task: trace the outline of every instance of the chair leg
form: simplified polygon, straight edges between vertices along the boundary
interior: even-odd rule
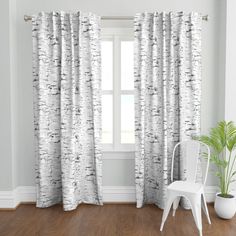
[[[201,236],[202,234],[202,225],[201,208],[201,195],[198,195],[198,196],[191,198],[189,198],[189,199],[191,203],[192,213],[197,227],[199,231],[199,235]]]
[[[205,214],[207,218],[209,224],[211,224],[211,220],[210,219],[208,209],[206,202],[206,201],[205,197],[204,192],[201,197],[202,203],[202,207]]]
[[[177,209],[179,205],[180,197],[178,197],[174,200],[173,205],[173,216],[175,216],[176,210]]]
[[[160,231],[162,231],[164,226],[164,224],[166,220],[168,215],[171,208],[171,206],[174,200],[175,200],[175,196],[170,194],[169,194],[167,199],[165,207],[163,212],[161,225],[160,227]]]

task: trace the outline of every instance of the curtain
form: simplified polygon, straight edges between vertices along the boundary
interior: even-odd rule
[[[174,13],[158,13],[145,13],[137,14],[134,21],[135,59],[134,71],[135,81],[135,158],[135,173],[136,189],[137,207],[141,207],[145,203],[155,203],[159,208],[164,208],[167,187],[170,182],[170,176],[172,152],[175,144],[180,141],[188,139],[200,133],[200,110],[201,86],[201,15],[197,13],[186,14],[182,12]],[[181,164],[180,157],[175,160],[174,178],[183,178],[185,171]]]
[[[47,207],[62,201],[64,210],[72,210],[76,208],[79,203],[83,203],[102,204],[101,185],[101,149],[100,145],[101,131],[101,113],[100,38],[100,18],[93,14],[89,13],[59,13],[54,12],[50,13],[41,13],[33,17],[32,24],[33,52],[33,76],[34,110],[35,143],[36,165],[37,207]]]

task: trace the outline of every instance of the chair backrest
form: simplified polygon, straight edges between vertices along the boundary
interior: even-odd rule
[[[199,158],[201,147],[201,146],[205,147],[207,155],[207,161],[206,165],[205,174],[202,182],[205,185],[207,177],[209,166],[210,154],[210,150],[208,146],[208,145],[196,140],[186,140],[188,141],[183,141],[176,144],[174,148],[172,157],[171,176],[171,182],[173,182],[174,161],[175,156],[177,148],[178,147],[180,147],[180,154],[182,158],[183,164],[186,169],[186,180],[192,182],[196,182],[197,177],[197,173],[199,166],[199,162],[200,158]]]

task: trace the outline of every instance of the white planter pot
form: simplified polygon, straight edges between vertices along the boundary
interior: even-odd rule
[[[226,198],[219,196],[219,193],[217,193],[216,196],[214,207],[217,215],[221,218],[226,219],[230,219],[235,215],[236,211],[236,200],[235,196],[231,195],[234,197],[230,198]]]

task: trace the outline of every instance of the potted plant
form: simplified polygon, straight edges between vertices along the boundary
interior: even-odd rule
[[[236,179],[236,172],[234,168],[234,165],[236,161],[236,127],[232,121],[228,122],[224,121],[220,121],[215,127],[210,130],[209,136],[203,135],[198,138],[199,140],[206,144],[211,148],[211,152],[210,161],[215,164],[216,168],[217,168],[216,175],[219,179],[220,192],[216,194],[216,197],[214,207],[216,212],[218,216],[224,219],[231,219],[235,215],[236,209],[236,199],[234,195],[230,191],[230,186]]]

